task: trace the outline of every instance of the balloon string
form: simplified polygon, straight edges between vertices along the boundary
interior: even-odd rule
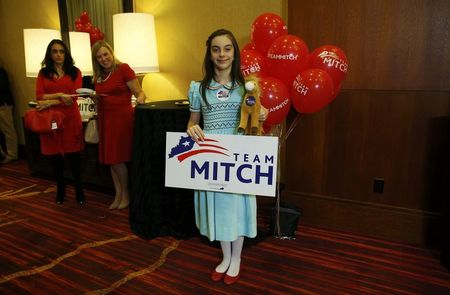
[[[281,179],[280,173],[277,173],[277,188],[276,186],[277,192],[276,194],[275,219],[276,217],[274,231],[273,235],[278,238],[281,238],[280,219],[280,177]],[[281,140],[278,145],[278,169],[280,169],[281,165],[281,144],[282,146]],[[280,139],[283,135],[283,128],[280,123],[277,125],[278,131],[277,129]]]
[[[302,116],[299,112],[294,120],[290,125],[288,131],[283,135],[283,129],[280,123],[277,126],[278,129],[277,132],[280,139],[278,146],[278,166],[280,170],[281,164],[281,148],[291,133],[297,125],[299,121]],[[277,185],[276,189],[277,191],[276,195],[275,216],[275,223],[273,235],[277,238],[282,238],[281,230],[280,225],[280,173],[277,173]]]
[[[297,115],[294,120],[290,125],[288,130],[284,136],[282,138],[281,136],[280,145],[279,143],[280,147],[287,139],[293,130],[297,125],[299,121],[302,116],[302,114],[301,113],[297,113]]]

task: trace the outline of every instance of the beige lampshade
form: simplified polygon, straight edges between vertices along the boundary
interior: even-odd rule
[[[79,68],[83,76],[93,75],[93,70],[91,53],[90,38],[89,33],[83,32],[69,32],[70,48],[71,54],[75,62],[75,66]]]
[[[113,15],[113,28],[114,50],[116,55],[119,60],[130,65],[131,68],[137,73],[159,72],[159,68],[154,20],[152,15],[144,13],[122,13]]]
[[[25,52],[26,74],[27,77],[37,77],[40,69],[41,69],[41,63],[45,56],[46,51],[47,47],[51,40],[56,39],[61,39],[61,35],[60,31],[51,29],[24,29],[24,46]]]

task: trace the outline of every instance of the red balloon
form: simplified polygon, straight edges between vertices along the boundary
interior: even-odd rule
[[[269,134],[273,126],[268,124],[264,122],[262,128],[263,126],[263,134]]]
[[[339,85],[334,84],[334,91],[333,96],[331,100],[331,101],[335,99],[339,93],[341,89],[342,85],[342,83],[337,84]]]
[[[347,74],[348,67],[348,63],[347,58],[345,54],[339,47],[332,45],[326,45],[315,49],[310,55],[308,64],[309,68],[318,68],[326,71],[330,75],[333,80],[335,85],[339,85],[343,81]]]
[[[257,17],[254,21],[252,25],[251,34],[251,41],[255,44],[256,50],[265,55],[267,52],[271,43],[277,38],[288,33],[287,27],[281,17],[275,14],[271,13],[266,13]]]
[[[89,29],[85,26],[87,25],[81,25],[80,27],[79,25],[79,30],[77,31],[83,32],[90,33]]]
[[[259,83],[261,94],[261,103],[269,112],[267,119],[264,123],[268,125],[275,125],[281,123],[287,116],[289,112],[290,108],[291,102],[289,98],[289,91],[287,87],[278,79],[271,77],[263,77],[259,79]]]
[[[76,24],[75,27],[75,31],[81,32],[83,29],[84,28],[82,24]]]
[[[321,69],[309,69],[297,75],[291,87],[292,103],[297,112],[302,113],[313,113],[319,111],[328,104],[335,98],[334,91],[334,85],[332,79],[328,73]]]
[[[88,13],[87,11],[83,11],[80,15],[80,19],[82,24],[86,24],[90,22],[90,18]]]
[[[248,49],[255,50],[256,50],[256,47],[254,43],[253,42],[249,42],[251,43],[248,43],[241,48],[241,51],[246,50],[250,50]]]
[[[94,30],[90,33],[90,36],[95,39],[98,39],[99,37],[99,32]]]
[[[243,75],[245,77],[251,74],[253,74],[259,77],[263,77],[267,76],[266,62],[264,56],[257,51],[248,49],[249,50],[242,50],[240,56],[241,60],[241,64],[240,68]]]
[[[97,41],[101,40],[100,33],[100,32],[97,28],[97,31],[96,28],[95,28],[93,29],[92,29],[90,33],[88,34],[90,34],[90,38],[91,46],[97,42]]]
[[[89,22],[85,24],[84,27],[85,30],[90,33],[93,31],[94,27],[92,24],[92,23]]]
[[[291,87],[292,84],[297,74],[305,70],[308,64],[308,56],[309,50],[305,42],[297,36],[291,35],[285,35],[277,38],[271,45],[267,54],[267,63],[269,75],[277,78],[284,82],[287,87]]]

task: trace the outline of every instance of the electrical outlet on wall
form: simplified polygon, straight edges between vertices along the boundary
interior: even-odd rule
[[[380,178],[374,178],[373,187],[373,191],[374,193],[378,193],[382,194],[384,191],[384,179]]]

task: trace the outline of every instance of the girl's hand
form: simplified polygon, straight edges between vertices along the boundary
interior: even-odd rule
[[[189,127],[187,131],[187,134],[197,143],[201,142],[199,141],[204,141],[205,136],[203,131],[200,127],[199,125],[194,125],[190,127]]]

